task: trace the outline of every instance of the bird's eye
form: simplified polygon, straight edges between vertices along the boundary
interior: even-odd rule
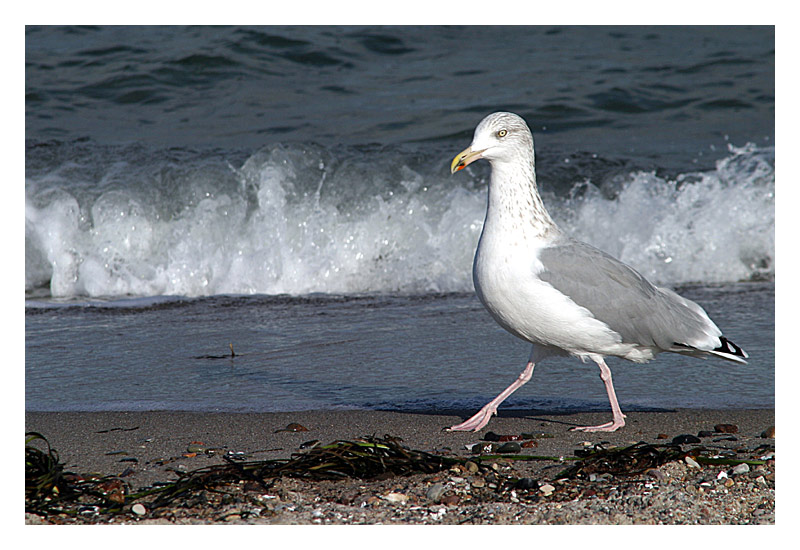
[[[501,138],[505,137],[507,134],[507,130],[503,129],[502,129],[497,132],[497,136]]]

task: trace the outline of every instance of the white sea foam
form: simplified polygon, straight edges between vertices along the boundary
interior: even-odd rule
[[[468,177],[425,176],[401,164],[377,166],[368,162],[340,162],[331,170],[325,152],[296,146],[280,146],[255,153],[242,167],[223,173],[200,166],[150,180],[140,175],[123,185],[105,185],[93,195],[58,170],[26,181],[26,290],[49,286],[52,296],[132,296],[240,294],[273,294],[472,291],[471,263],[485,211],[485,189],[470,189]],[[598,188],[590,182],[578,183],[583,192],[572,198],[545,197],[556,220],[569,232],[617,256],[660,283],[726,282],[774,276],[774,149],[749,146],[734,148],[712,171],[681,174],[675,181],[649,173],[634,172]]]

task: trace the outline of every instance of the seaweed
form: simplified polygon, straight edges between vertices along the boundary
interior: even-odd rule
[[[130,504],[146,501],[150,511],[167,506],[190,506],[198,502],[207,504],[211,492],[227,498],[236,494],[246,499],[255,498],[247,495],[248,491],[269,492],[277,478],[288,477],[309,481],[338,480],[349,478],[369,480],[416,474],[431,474],[472,462],[480,469],[492,470],[488,464],[495,461],[575,461],[574,465],[562,471],[556,479],[588,479],[592,474],[625,477],[635,476],[669,462],[692,456],[696,461],[711,464],[764,464],[763,460],[743,460],[736,458],[721,458],[713,451],[698,447],[685,451],[676,445],[655,445],[642,442],[626,447],[608,449],[598,445],[588,450],[578,450],[575,457],[531,455],[487,455],[468,457],[441,455],[408,448],[401,439],[387,434],[382,438],[370,436],[354,440],[339,440],[291,455],[289,459],[242,461],[232,454],[222,456],[224,463],[185,472],[178,472],[179,479],[130,493],[128,484],[117,476],[80,475],[65,471],[57,453],[42,434],[31,432],[26,434],[26,511],[46,516],[62,514],[81,517],[88,521],[99,521],[102,514],[115,514],[131,510]],[[44,442],[44,451],[31,444],[36,441]],[[511,485],[518,480],[509,478]]]

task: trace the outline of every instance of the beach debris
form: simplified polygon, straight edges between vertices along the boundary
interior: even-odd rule
[[[674,445],[660,446],[641,442],[627,447],[606,449],[599,445],[592,451],[578,450],[574,452],[583,458],[579,463],[563,471],[559,477],[588,479],[589,475],[593,473],[598,475],[608,473],[616,476],[637,475],[671,461],[677,460],[687,455]]]
[[[312,449],[316,447],[320,444],[320,440],[310,440],[299,445],[299,449],[304,450]]]
[[[617,479],[644,474],[649,484],[666,478],[657,468],[670,461],[725,465],[730,477],[757,465],[774,466],[774,445],[763,445],[755,449],[707,449],[697,446],[686,452],[676,445],[653,445],[642,442],[624,447],[613,447],[607,442],[575,450],[575,456],[542,456],[521,454],[456,456],[448,454],[441,455],[409,448],[399,438],[388,435],[336,441],[293,454],[289,459],[257,460],[219,456],[225,462],[190,471],[186,468],[173,470],[179,476],[176,481],[162,482],[133,492],[120,477],[64,472],[57,455],[41,435],[26,436],[26,510],[55,523],[74,522],[96,523],[106,521],[116,514],[126,515],[128,519],[176,517],[185,510],[196,510],[205,517],[220,521],[233,516],[243,520],[299,510],[291,500],[282,500],[295,490],[285,492],[278,478],[293,478],[305,481],[357,479],[361,483],[414,474],[426,474],[423,487],[413,491],[413,482],[392,482],[391,488],[378,491],[362,502],[364,506],[376,506],[381,502],[408,505],[410,511],[424,501],[442,511],[441,506],[458,506],[484,502],[523,502],[546,498],[563,502],[585,497],[607,498],[622,483]],[[519,461],[573,462],[571,466],[548,481],[528,477],[530,473],[516,467]],[[774,487],[774,472],[764,468],[760,487]],[[327,488],[344,504],[356,502],[358,492],[343,496],[334,489]],[[736,484],[753,483],[748,476],[740,476]],[[35,461],[44,464],[37,474],[32,466]],[[37,497],[37,486],[44,489]],[[517,440],[503,443],[519,445]]]
[[[714,431],[718,433],[725,433],[734,434],[739,432],[738,426],[731,424],[726,424],[716,424],[714,427]]]
[[[459,496],[454,494],[450,494],[445,496],[441,499],[441,503],[450,506],[455,506],[459,504],[460,500]]]
[[[516,481],[515,485],[514,483],[515,488],[525,490],[534,489],[538,489],[540,484],[537,480],[528,477],[524,477]]]
[[[196,455],[205,453],[207,449],[206,448],[203,442],[199,441],[192,441],[187,447],[186,453]]]
[[[739,475],[744,474],[750,471],[750,466],[746,463],[742,463],[737,465],[731,470],[731,475]]]
[[[434,503],[438,503],[443,495],[446,489],[445,485],[441,483],[434,483],[426,492],[426,497]]]
[[[684,460],[687,465],[692,468],[701,469],[701,467],[699,463],[694,459],[690,456],[686,456],[685,455]]]
[[[116,427],[108,429],[96,431],[95,433],[101,434],[102,433],[108,433],[118,431],[133,431],[139,429],[139,426],[133,426],[135,427],[124,428],[120,427]]]
[[[284,428],[276,430],[274,433],[287,432],[302,432],[309,431],[309,429],[302,425],[298,423],[290,423]]]
[[[496,449],[496,452],[502,454],[517,453],[521,452],[521,445],[515,441],[508,441]]]
[[[233,359],[238,355],[234,351],[233,344],[229,342],[229,347],[230,353],[220,354],[207,354],[193,357],[196,359]]]
[[[770,438],[774,439],[775,437],[775,426],[773,425],[768,428],[761,433],[761,437],[764,438]]]
[[[380,497],[387,501],[396,504],[405,504],[408,500],[408,495],[400,493],[392,492],[382,497]]]
[[[674,445],[679,445],[696,443],[700,443],[702,441],[693,435],[689,434],[683,434],[677,436],[673,438],[672,443]]]
[[[555,487],[551,484],[547,483],[547,484],[542,485],[539,487],[539,491],[545,496],[550,496],[555,491]]]

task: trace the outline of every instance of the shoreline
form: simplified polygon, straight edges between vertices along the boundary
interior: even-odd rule
[[[119,476],[133,490],[179,479],[179,474],[224,463],[221,452],[238,453],[249,460],[285,459],[300,451],[300,445],[315,440],[323,443],[389,434],[411,449],[460,457],[474,457],[464,446],[481,441],[489,430],[498,434],[536,433],[535,448],[525,451],[540,455],[571,457],[580,449],[598,444],[623,447],[641,442],[664,446],[677,436],[709,432],[696,445],[732,452],[762,452],[776,440],[762,435],[776,423],[773,409],[725,410],[681,409],[668,411],[628,413],[625,427],[613,433],[568,432],[569,426],[602,422],[611,415],[607,412],[556,414],[520,411],[503,411],[478,433],[446,432],[442,428],[461,421],[462,415],[350,410],[267,413],[129,412],[25,412],[25,429],[44,434],[67,471]],[[727,466],[692,467],[681,461],[661,465],[662,474],[640,475],[625,484],[629,495],[639,494],[635,509],[624,514],[621,502],[609,508],[607,502],[612,496],[571,499],[569,506],[546,500],[533,490],[529,501],[506,494],[483,494],[478,500],[471,484],[483,486],[481,479],[456,471],[372,480],[313,481],[278,478],[276,493],[259,515],[221,514],[205,517],[200,509],[184,516],[127,518],[129,522],[182,523],[394,523],[399,522],[446,523],[465,513],[469,523],[670,523],[676,498],[685,500],[687,515],[675,519],[674,523],[774,523],[774,450],[772,462],[754,467],[746,476],[734,477]],[[553,483],[563,464],[557,469],[552,462],[500,461],[518,477],[536,479],[538,484]],[[441,483],[452,497],[446,505],[425,496],[434,484]],[[703,498],[731,498],[726,506],[701,505]],[[736,433],[713,433],[718,424],[736,425]],[[284,431],[289,424],[300,424],[308,431]],[[50,522],[27,514],[26,523]],[[520,510],[506,514],[491,512],[510,507]],[[389,494],[401,495],[397,503],[386,499]],[[733,478],[738,485],[718,485]],[[642,507],[641,498],[652,502]]]

